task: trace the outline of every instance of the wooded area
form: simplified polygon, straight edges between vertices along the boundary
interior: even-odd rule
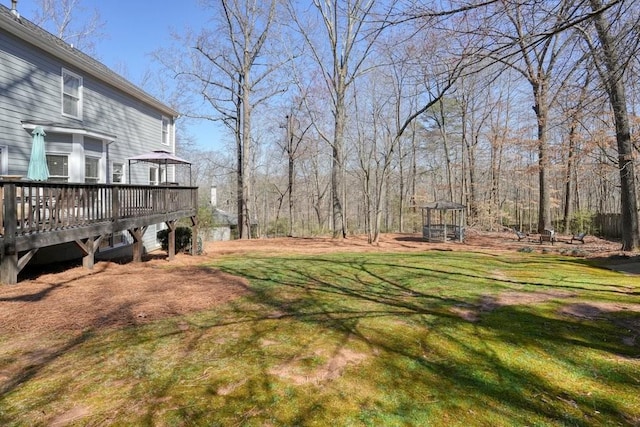
[[[597,233],[595,215],[621,214],[623,247],[628,250],[639,249],[635,162],[637,158],[638,55],[640,6],[637,1],[572,0],[541,2],[498,0],[479,2],[456,1],[416,2],[361,0],[314,0],[309,6],[293,2],[261,2],[254,0],[219,0],[207,2],[206,12],[212,16],[211,28],[185,30],[176,37],[176,44],[155,55],[179,86],[174,101],[187,120],[222,121],[228,130],[228,150],[212,150],[190,144],[191,135],[179,134],[181,155],[193,160],[198,186],[217,186],[217,208],[237,213],[241,237],[250,237],[249,220],[257,218],[260,236],[367,233],[372,243],[384,231],[417,232],[423,227],[419,207],[431,201],[448,200],[468,206],[468,224],[488,231],[510,226],[533,232],[552,227],[560,231]]]

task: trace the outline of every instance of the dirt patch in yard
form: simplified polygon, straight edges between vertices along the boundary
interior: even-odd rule
[[[481,299],[479,303],[474,305],[470,304],[452,307],[450,311],[467,321],[472,322],[476,322],[480,320],[480,315],[484,312],[490,312],[500,307],[505,306],[522,305],[539,304],[551,300],[572,298],[574,294],[567,291],[549,291],[547,292],[506,292],[493,296],[488,296]]]
[[[640,313],[640,304],[605,303],[601,302],[591,302],[589,303],[579,303],[568,305],[562,309],[562,313],[581,318],[592,320],[606,317],[608,313],[617,312],[631,312]]]
[[[358,364],[367,358],[367,355],[343,348],[329,356],[319,353],[314,354],[308,357],[298,357],[272,369],[269,373],[298,385],[309,384],[313,384],[317,385],[323,382],[340,377],[347,366]]]

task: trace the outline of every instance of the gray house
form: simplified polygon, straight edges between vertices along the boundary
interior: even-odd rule
[[[32,131],[39,126],[45,131],[46,159],[49,171],[49,182],[91,184],[121,184],[154,185],[175,181],[175,170],[150,163],[137,164],[128,171],[128,159],[144,153],[160,150],[175,153],[175,134],[174,125],[178,112],[143,91],[102,64],[22,17],[16,10],[0,5],[0,174],[7,179],[26,177],[32,146]],[[116,232],[101,241],[101,249],[106,250],[127,244],[129,237],[126,232]],[[165,225],[150,226],[144,235],[145,250],[159,248],[155,231]],[[46,254],[47,259],[51,260],[51,254]]]

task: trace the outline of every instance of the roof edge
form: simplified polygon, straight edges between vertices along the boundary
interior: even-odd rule
[[[33,130],[38,126],[42,127],[45,132],[77,134],[104,140],[109,141],[109,143],[114,142],[117,138],[116,136],[93,130],[81,127],[74,127],[62,124],[44,122],[34,121],[22,121],[22,127],[26,130]]]
[[[12,15],[9,9],[5,6],[0,4],[0,8],[4,9],[9,13],[0,13],[0,27],[9,33],[35,46],[89,74],[110,85],[119,89],[128,94],[133,96],[142,101],[175,118],[180,116],[179,112],[149,94],[123,77],[111,70],[104,64],[88,55],[70,46],[73,51],[66,50],[53,43],[49,43],[41,38],[22,23],[23,17],[18,18]],[[98,64],[102,67],[97,67],[90,62]],[[41,31],[47,31],[40,27]],[[61,39],[57,39],[64,43]]]

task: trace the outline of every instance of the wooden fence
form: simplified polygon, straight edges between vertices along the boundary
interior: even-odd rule
[[[598,235],[602,237],[613,238],[622,238],[622,218],[621,214],[595,214],[593,221],[593,225]]]

